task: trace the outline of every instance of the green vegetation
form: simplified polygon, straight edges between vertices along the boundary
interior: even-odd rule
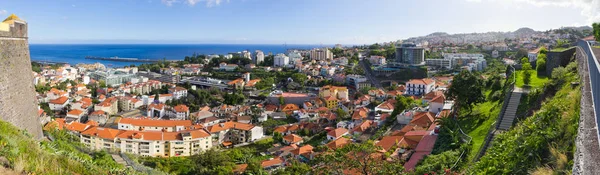
[[[83,152],[83,148],[78,137],[71,135],[64,131],[53,131],[50,133],[56,140],[52,142],[44,141],[40,143],[33,140],[30,135],[18,129],[6,122],[0,121],[0,157],[7,158],[9,168],[18,173],[47,174],[136,174],[136,172],[130,169],[126,169],[121,165],[114,162],[110,156],[105,152],[92,152],[93,157]]]
[[[273,145],[273,139],[268,138],[256,142],[247,146],[229,149],[222,151],[215,149],[206,150],[206,151],[200,154],[187,157],[156,158],[152,157],[137,157],[137,161],[147,166],[166,172],[173,174],[187,175],[204,174],[229,174],[233,171],[235,164],[249,164],[247,172],[254,174],[261,174],[265,173],[260,166],[260,162],[272,157],[270,156],[262,156],[258,153],[265,151]]]
[[[596,41],[600,41],[600,23],[594,23],[592,24],[593,30],[593,34],[596,40]]]
[[[453,86],[450,86],[446,95],[451,99],[455,99],[455,104],[459,109],[464,108],[470,111],[475,103],[481,102],[485,99],[483,95],[483,81],[474,73],[464,70],[454,77],[453,82]]]
[[[360,174],[401,174],[405,171],[402,163],[397,161],[390,162],[382,160],[380,157],[374,155],[385,156],[389,156],[378,152],[372,141],[367,141],[360,144],[349,144],[340,149],[333,151],[328,154],[320,154],[311,162],[315,165],[312,174],[347,174],[346,170],[354,171]]]
[[[555,77],[549,85],[560,90],[551,98],[547,98],[540,110],[517,125],[510,130],[501,134],[497,135],[494,144],[473,168],[473,173],[482,174],[525,174],[529,173],[534,174],[571,174],[573,154],[575,147],[573,140],[577,134],[581,93],[579,86],[571,87],[571,84],[565,82],[579,81],[577,73],[572,67],[576,67],[576,63],[571,63],[567,72],[562,68],[565,75],[561,77]]]
[[[544,76],[540,76],[538,75],[536,70],[529,70],[530,78],[531,76],[530,81],[528,85],[529,87],[536,88],[543,87],[545,83],[549,81],[548,77]],[[523,70],[518,70],[513,74],[517,76],[516,81],[516,86],[519,87],[524,87],[525,85],[524,81]]]

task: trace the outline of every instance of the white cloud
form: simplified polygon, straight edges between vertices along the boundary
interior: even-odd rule
[[[4,10],[0,10],[0,15],[6,15],[8,12],[7,11],[3,9]]]
[[[600,22],[600,0],[465,0],[471,2],[480,2],[484,1],[508,3],[515,4],[515,3],[526,4],[530,4],[539,7],[551,6],[560,7],[572,7],[577,8],[582,10],[581,15],[587,18],[586,22],[590,24],[594,22]]]
[[[172,6],[173,4],[179,2],[176,0],[161,0],[161,2],[167,6]]]

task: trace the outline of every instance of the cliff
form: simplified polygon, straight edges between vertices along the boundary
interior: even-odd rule
[[[24,130],[26,130],[37,139],[42,138],[42,131],[37,112],[38,111],[35,91],[33,83],[33,76],[31,66],[27,33],[27,23],[14,15],[11,15],[0,24],[0,119],[8,122]]]

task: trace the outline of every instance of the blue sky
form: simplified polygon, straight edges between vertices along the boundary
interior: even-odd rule
[[[522,27],[529,27],[539,31],[566,26],[590,25],[592,21],[600,21],[600,0],[421,0],[417,1],[405,0],[220,0],[58,0],[0,0],[0,15],[5,16],[14,13],[29,23],[29,35],[31,43],[200,43],[307,44],[362,44],[389,41],[424,35],[434,32],[463,33],[495,31],[512,31]]]

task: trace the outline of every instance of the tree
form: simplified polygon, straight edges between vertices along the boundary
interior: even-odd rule
[[[328,154],[320,154],[315,159],[317,164],[313,174],[348,174],[348,172],[354,172],[358,174],[368,175],[375,174],[404,174],[404,169],[403,164],[397,160],[393,158],[394,161],[387,161],[385,160],[388,156],[377,151],[380,150],[374,145],[372,141],[367,141],[359,144],[350,144],[334,151]]]
[[[335,112],[337,116],[338,119],[340,119],[344,120],[348,118],[349,116],[348,112],[347,112],[344,110],[340,108],[338,108]]]
[[[545,72],[546,68],[546,54],[542,54],[540,53],[537,58],[536,65],[536,69],[538,73],[541,72]]]
[[[600,41],[600,23],[594,23],[592,24],[593,28],[593,34],[595,37],[596,41]]]
[[[293,73],[291,77],[294,81],[295,82],[299,83],[302,86],[304,86],[307,79],[308,79],[306,74],[298,73]]]
[[[524,63],[522,66],[523,76],[523,80],[524,84],[528,85],[530,83],[531,77],[531,73],[532,75],[531,71],[532,69],[531,64],[527,63]]]
[[[529,63],[529,59],[527,57],[523,57],[522,59],[521,57],[520,63],[522,64]]]
[[[285,101],[283,97],[281,95],[279,98],[279,103],[280,105],[284,105],[285,103]]]
[[[450,99],[454,99],[456,103],[457,107],[463,107],[471,111],[473,104],[481,102],[485,99],[482,93],[483,91],[483,83],[474,73],[464,70],[458,74],[454,77],[452,85],[448,90],[446,94]]]
[[[273,135],[273,140],[279,143],[283,142],[282,141],[282,134],[278,132],[274,132]]]
[[[223,153],[214,149],[210,149],[203,152],[203,153],[191,156],[191,158],[194,162],[197,170],[197,174],[228,174],[233,171],[233,168],[235,165],[230,157]]]

